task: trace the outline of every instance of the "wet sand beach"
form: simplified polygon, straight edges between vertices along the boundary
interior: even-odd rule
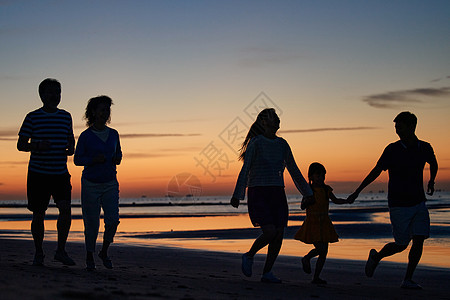
[[[450,290],[448,286],[449,269],[419,266],[413,278],[423,286],[423,290],[414,291],[401,289],[400,285],[406,265],[389,262],[383,262],[376,271],[373,278],[365,278],[363,261],[328,259],[322,277],[328,281],[327,286],[315,286],[310,283],[311,277],[301,270],[298,257],[280,256],[273,269],[274,273],[283,280],[283,284],[269,284],[260,282],[260,273],[263,267],[264,255],[257,255],[255,259],[254,273],[251,278],[244,277],[240,270],[241,254],[164,247],[158,246],[150,247],[128,246],[120,243],[111,248],[110,254],[114,264],[114,270],[106,270],[97,258],[97,271],[89,272],[84,269],[84,244],[77,242],[69,242],[66,249],[76,262],[76,266],[67,267],[53,260],[53,255],[56,244],[52,241],[46,241],[44,245],[46,255],[44,267],[32,267],[33,245],[32,240],[0,239],[0,281],[1,299],[242,299],[412,299],[450,299]]]

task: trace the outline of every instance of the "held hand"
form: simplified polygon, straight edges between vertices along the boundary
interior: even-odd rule
[[[435,190],[434,187],[435,183],[431,181],[429,181],[428,184],[427,191],[427,195],[432,196]]]
[[[230,201],[230,203],[233,207],[238,208],[240,203],[240,200],[234,197],[232,197]]]
[[[349,204],[353,204],[356,199],[359,195],[359,193],[354,192],[354,193],[350,195],[347,199],[347,201]]]
[[[308,197],[303,197],[301,204],[301,209],[303,210],[310,206],[311,205],[315,203],[315,199],[314,196],[306,196]]]

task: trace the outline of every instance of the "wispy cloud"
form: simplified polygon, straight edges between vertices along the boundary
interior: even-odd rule
[[[17,135],[18,133],[18,129],[3,129],[5,130],[0,130],[0,141],[16,141],[18,137]]]
[[[125,159],[134,159],[151,158],[155,158],[171,156],[163,152],[142,153],[128,153],[128,152],[123,154]]]
[[[171,137],[184,137],[201,136],[201,134],[197,133],[182,134],[178,133],[144,133],[142,134],[120,134],[120,138],[122,139],[135,138],[152,138]]]
[[[150,152],[140,152],[124,153],[125,160],[126,159],[133,159],[152,158],[167,157],[176,156],[188,153],[198,152],[201,151],[201,148],[193,147],[185,147],[185,148],[163,149],[159,149],[155,151]]]
[[[450,96],[450,87],[443,87],[439,88],[422,88],[407,90],[395,91],[372,95],[366,97],[362,100],[373,107],[380,108],[398,108],[406,105],[425,104],[434,104],[433,99],[447,97],[445,96]]]
[[[204,118],[196,118],[194,119],[171,119],[157,120],[142,122],[113,122],[112,125],[118,127],[133,126],[133,127],[137,125],[141,126],[143,125],[167,123],[171,124],[175,123],[193,123],[200,122],[198,123],[205,122],[210,122],[211,120],[212,119]]]
[[[199,133],[185,133],[187,134],[181,133],[141,133],[137,134],[120,134],[120,138],[122,139],[137,138],[151,138],[172,137],[186,137],[201,136],[201,134]],[[5,130],[0,130],[0,140],[7,141],[16,141],[18,137],[17,136],[18,132],[17,129],[7,129]]]
[[[284,130],[280,130],[279,133],[303,133],[316,132],[335,131],[347,131],[366,130],[370,130],[379,129],[376,127],[366,127],[360,126],[362,127],[344,127],[324,128],[316,128],[304,129]]]
[[[0,165],[23,165],[28,164],[28,161],[0,161]]]
[[[0,81],[17,81],[25,79],[27,77],[22,76],[12,75],[0,75]]]
[[[253,68],[260,67],[282,64],[289,64],[304,57],[297,53],[289,53],[282,49],[277,48],[255,47],[249,47],[243,49],[244,54],[245,52],[245,57],[241,58],[238,62],[240,66]]]
[[[435,82],[439,82],[446,79],[450,79],[450,76],[444,76],[446,77],[442,77],[431,80],[430,82],[435,83]]]

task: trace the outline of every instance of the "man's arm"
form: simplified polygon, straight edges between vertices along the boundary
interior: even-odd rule
[[[429,163],[430,167],[430,177],[427,188],[427,194],[431,196],[432,195],[433,195],[435,188],[434,190],[435,179],[437,174],[438,168],[438,164],[436,159],[434,155],[433,158]]]
[[[354,193],[350,195],[347,199],[348,203],[353,203],[359,195],[362,190],[371,183],[375,180],[376,180],[383,170],[382,169],[382,168],[377,165],[376,165],[366,177],[355,191]]]
[[[19,136],[19,138],[17,144],[17,149],[20,151],[26,152],[37,151],[45,151],[50,149],[51,144],[50,142],[46,140],[35,142],[29,142],[31,138],[23,136]]]

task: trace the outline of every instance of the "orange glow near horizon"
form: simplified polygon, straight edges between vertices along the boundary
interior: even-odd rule
[[[214,179],[195,161],[203,147],[209,144],[207,139],[202,140],[183,138],[183,144],[176,144],[170,139],[153,139],[141,145],[138,140],[123,139],[122,146],[125,155],[122,164],[118,166],[118,177],[120,185],[121,197],[134,198],[143,196],[150,197],[163,197],[167,195],[169,182],[180,173],[188,173],[197,177],[200,182],[202,190],[201,194],[206,196],[221,195],[231,195],[242,164],[236,158],[236,154],[222,145],[221,151],[227,154],[230,161],[228,168],[223,168]],[[351,193],[374,166],[382,151],[389,140],[395,138],[389,127],[389,135],[379,140],[371,138],[359,143],[352,142],[351,152],[345,147],[324,147],[322,139],[309,133],[301,137],[308,141],[306,147],[297,134],[284,134],[283,137],[289,142],[298,166],[306,178],[308,165],[312,162],[318,161],[325,165],[327,171],[326,182],[332,186],[336,193]],[[27,164],[29,153],[18,152],[15,146],[16,141],[0,141],[3,146],[0,151],[4,160],[0,165],[0,200],[26,199],[26,182]],[[450,158],[450,143],[445,140],[438,140],[432,143],[438,159],[439,169],[436,181],[436,189],[450,190]],[[83,168],[73,165],[73,157],[68,158],[68,167],[72,176],[73,198],[79,198],[81,173]],[[387,189],[386,183],[388,179],[387,171],[383,173],[374,183],[367,187],[365,191]],[[285,176],[285,182],[288,193],[297,194],[290,176],[286,169]],[[424,171],[424,185],[428,181],[429,175],[428,165]],[[364,135],[353,134],[349,135],[356,140],[364,139]],[[155,140],[155,144],[149,143]],[[340,145],[346,145],[343,141]]]
[[[241,162],[237,162],[226,171],[222,177],[212,178],[203,174],[202,169],[195,166],[192,156],[175,161],[172,161],[170,165],[158,164],[153,160],[143,160],[133,159],[118,166],[118,177],[122,197],[140,197],[144,195],[148,197],[163,197],[167,195],[169,181],[178,174],[185,172],[190,172],[200,180],[203,195],[231,195],[234,189],[235,182],[240,170]],[[332,186],[337,193],[350,193],[369,172],[376,161],[369,164],[361,165],[359,170],[356,166],[346,165],[339,161],[326,161],[327,174],[326,182]],[[13,166],[0,174],[1,187],[0,192],[0,200],[26,199],[26,164],[19,166]],[[436,189],[450,190],[450,168],[446,168],[443,162],[438,173]],[[73,198],[79,198],[80,189],[81,167],[71,166],[69,162],[69,169],[72,176]],[[388,172],[383,172],[377,180],[366,188],[365,192],[372,190],[387,189]],[[294,194],[299,193],[295,189],[290,176],[286,170],[285,175],[285,182],[287,191]],[[300,168],[306,179],[307,173],[307,163],[299,162]],[[424,185],[428,181],[429,173],[427,167],[424,172]]]

